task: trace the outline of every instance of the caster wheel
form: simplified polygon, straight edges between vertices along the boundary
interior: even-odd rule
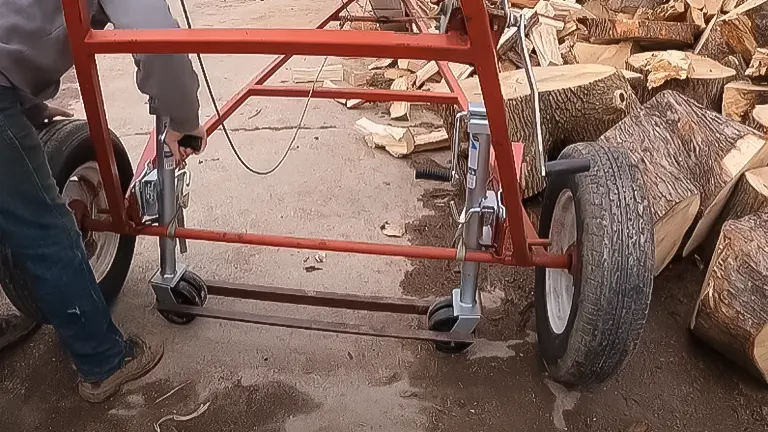
[[[428,326],[429,330],[441,332],[450,332],[458,320],[454,315],[452,299],[446,298],[435,303],[430,309],[428,313]],[[441,342],[434,342],[435,348],[440,352],[451,354],[461,353],[470,347],[473,343]]]
[[[207,289],[204,281],[194,273],[190,271],[186,271],[177,284],[177,285],[170,289],[177,303],[182,305],[199,306],[204,306],[208,298]],[[181,325],[186,325],[195,320],[196,316],[165,311],[159,311],[160,315],[168,321],[174,324]]]
[[[589,159],[591,166],[590,171],[573,176],[551,179],[544,193],[539,230],[540,237],[550,239],[552,253],[573,253],[573,267],[570,271],[540,267],[536,268],[535,291],[536,320],[539,352],[551,377],[566,386],[584,386],[603,382],[617,373],[632,355],[641,337],[648,312],[653,281],[654,249],[653,221],[638,168],[634,165],[628,152],[620,148],[593,143],[582,143],[568,146],[558,159]]]

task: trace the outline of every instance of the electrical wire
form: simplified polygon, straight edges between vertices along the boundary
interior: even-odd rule
[[[292,137],[278,162],[271,168],[265,171],[260,171],[250,166],[242,157],[238,151],[223,121],[221,123],[221,128],[227,140],[230,147],[241,165],[248,171],[255,175],[264,176],[271,174],[277,170],[283,163],[286,159],[302,127],[305,116],[307,112],[310,101],[317,82],[326,64],[328,57],[326,56],[323,61],[311,86],[297,126]],[[200,53],[195,53],[197,58],[209,97],[218,118],[221,118],[221,114],[213,92],[212,88],[202,57]],[[192,29],[192,24],[185,0],[179,0],[186,23],[188,29]]]

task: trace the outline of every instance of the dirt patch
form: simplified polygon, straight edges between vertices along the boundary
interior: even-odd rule
[[[132,383],[112,398],[100,404],[91,404],[78,397],[76,387],[77,375],[68,358],[59,347],[51,328],[44,328],[29,342],[3,352],[0,356],[0,384],[0,405],[2,409],[2,430],[25,431],[71,430],[81,432],[97,432],[124,430],[153,430],[153,424],[168,414],[187,415],[196,411],[202,404],[210,402],[209,408],[200,416],[189,421],[162,423],[162,431],[182,430],[187,432],[206,431],[238,432],[248,430],[276,432],[284,430],[284,423],[293,416],[311,413],[319,408],[320,404],[293,386],[281,381],[261,382],[246,386],[239,382],[223,386],[211,395],[200,395],[195,382],[175,382],[165,379]],[[159,401],[164,396],[182,384],[181,388]]]
[[[477,329],[478,347],[486,339],[508,341],[508,349],[502,354],[479,356],[471,354],[474,348],[453,357],[441,354],[423,355],[424,346],[408,347],[418,352],[407,377],[428,403],[425,413],[430,431],[481,430],[488,432],[516,430],[537,431],[603,431],[752,431],[768,429],[768,394],[762,385],[693,337],[687,329],[694,302],[705,276],[693,258],[674,262],[656,279],[650,313],[645,332],[636,353],[618,376],[601,386],[591,389],[566,389],[550,381],[538,358],[531,309],[533,283],[532,270],[493,266],[485,268],[479,289],[488,292],[500,288],[504,294],[501,306],[484,309],[485,319]],[[449,189],[432,189],[421,197],[425,207],[435,212],[413,223],[408,229],[414,244],[448,245],[453,237],[456,227],[449,215],[447,199],[460,199]],[[416,296],[444,295],[458,284],[458,275],[449,263],[414,261],[414,266],[402,283],[404,294]],[[530,203],[531,211],[535,213],[536,203]]]

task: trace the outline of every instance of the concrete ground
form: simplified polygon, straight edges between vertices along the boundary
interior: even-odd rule
[[[119,327],[165,345],[165,358],[156,370],[102,405],[90,405],[77,398],[75,373],[50,328],[44,328],[30,340],[0,355],[0,431],[150,431],[167,414],[187,415],[207,406],[203,413],[189,421],[167,420],[158,427],[162,431],[559,431],[724,431],[764,430],[768,425],[768,397],[756,382],[689,337],[684,327],[703,274],[692,261],[676,263],[657,280],[648,328],[637,354],[620,376],[605,385],[582,393],[569,391],[547,379],[537,360],[528,306],[531,284],[530,272],[492,269],[483,278],[488,318],[479,330],[480,340],[466,353],[452,357],[437,354],[429,344],[281,329],[201,319],[186,327],[172,326],[156,313],[147,280],[158,264],[156,239],[140,239],[125,289],[114,311]],[[192,204],[187,219],[190,226],[241,231],[375,241],[447,244],[452,229],[443,203],[447,193],[414,181],[410,163],[368,148],[351,124],[363,115],[382,120],[383,105],[350,112],[333,101],[315,101],[310,104],[304,127],[284,165],[270,177],[254,177],[239,166],[220,132],[211,137],[207,153],[190,162],[193,173]],[[328,253],[318,272],[304,272],[304,259],[314,260],[315,253],[193,242],[185,259],[196,272],[208,278],[364,294],[426,296],[446,294],[456,281],[450,265]],[[244,158],[260,170],[272,166],[288,143],[305,101],[254,99],[227,123]],[[189,0],[189,6],[196,26],[308,27],[339,3],[333,0],[310,2]],[[100,69],[110,123],[137,161],[152,124],[142,97],[133,84],[133,64],[128,56],[100,57]],[[210,304],[252,311],[393,326],[416,326],[419,320],[379,314],[374,315],[211,299]],[[244,85],[270,58],[251,56],[206,56],[206,64],[221,104]],[[83,115],[74,78],[68,74],[57,101]],[[409,235],[400,239],[384,238],[378,228],[385,221],[408,224]],[[315,66],[319,59],[296,58],[288,67]],[[206,93],[200,90],[206,116],[212,112]],[[274,83],[289,78],[287,66],[275,78]],[[445,153],[429,155],[444,163]]]

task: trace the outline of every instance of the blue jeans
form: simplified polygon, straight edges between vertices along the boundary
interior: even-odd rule
[[[129,348],[124,337],[113,321],[89,263],[74,217],[60,196],[36,130],[23,114],[17,90],[0,85],[0,241],[10,252],[28,279],[32,294],[46,321],[53,326],[63,347],[68,351],[82,379],[88,382],[100,381],[114,374],[122,365]]]

